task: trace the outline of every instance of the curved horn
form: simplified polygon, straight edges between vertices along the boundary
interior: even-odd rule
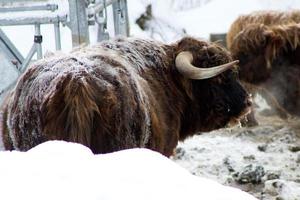
[[[231,68],[240,61],[236,60],[225,64],[213,67],[207,68],[199,68],[192,65],[193,57],[192,53],[188,51],[183,51],[176,56],[175,63],[177,70],[184,76],[190,79],[198,79],[198,80],[202,79],[206,79],[214,77],[227,70]]]

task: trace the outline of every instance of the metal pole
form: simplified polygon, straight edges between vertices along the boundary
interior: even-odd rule
[[[18,66],[21,66],[22,62],[23,62],[24,58],[15,46],[11,41],[1,29],[0,27],[0,48],[4,51],[6,52],[6,56],[7,56],[12,60],[16,60]]]
[[[115,31],[115,35],[118,35],[129,36],[129,31],[128,18],[127,1],[125,0],[118,0],[112,4],[113,8],[114,25]]]
[[[98,17],[96,17],[96,20],[98,24],[98,28],[97,39],[98,42],[105,40],[108,40],[109,39],[109,35],[107,31],[106,22],[104,18],[104,15],[102,10],[101,12],[100,12]]]
[[[42,37],[40,28],[40,24],[35,24],[35,31],[34,42],[36,46],[37,54],[37,59],[41,59],[42,57],[42,47],[41,45],[42,41]]]
[[[0,7],[0,12],[11,12],[34,11],[46,10],[54,12],[54,11],[58,9],[58,5],[56,4],[47,4],[45,5],[41,5],[33,6],[35,5],[29,6],[18,6],[12,7],[14,6],[10,7]]]
[[[25,71],[31,60],[33,56],[37,50],[37,46],[36,43],[34,43],[31,48],[30,51],[27,56],[23,62],[21,67],[20,70],[21,73]]]
[[[55,23],[54,24],[55,40],[56,51],[57,50],[61,50],[61,43],[60,30],[60,26],[59,22]]]
[[[86,9],[85,0],[69,0],[69,4],[70,22],[70,27],[72,34],[72,43],[73,47],[78,46],[85,43],[85,44],[89,44],[89,40],[88,21],[86,11]]]
[[[94,16],[94,14],[99,12],[103,10],[105,7],[103,3],[103,1],[101,2],[96,4],[88,8],[88,16]],[[113,3],[119,1],[117,0],[106,0],[106,5],[107,7],[111,5]]]
[[[34,16],[30,16],[22,18],[15,17],[9,18],[0,18],[0,26],[7,26],[26,25],[35,25],[36,23],[43,24],[52,24],[56,22],[68,23],[67,22],[67,15],[62,15],[64,16],[37,16],[39,17]]]

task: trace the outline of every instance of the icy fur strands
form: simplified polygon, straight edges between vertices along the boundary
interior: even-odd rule
[[[143,147],[157,151],[167,156],[171,155],[179,140],[183,140],[199,131],[208,131],[223,127],[231,121],[238,121],[247,111],[251,103],[249,96],[236,79],[235,64],[227,51],[218,45],[188,37],[170,45],[154,41],[131,38],[106,41],[93,46],[85,47],[75,50],[69,54],[57,54],[34,63],[20,78],[17,85],[3,105],[1,123],[5,149],[17,149],[25,151],[47,140],[62,140],[80,143],[88,147],[95,153],[106,153],[128,148]]]

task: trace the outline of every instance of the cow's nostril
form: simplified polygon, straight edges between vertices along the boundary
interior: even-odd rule
[[[252,106],[253,102],[251,95],[249,95],[246,99],[246,105],[248,106]]]

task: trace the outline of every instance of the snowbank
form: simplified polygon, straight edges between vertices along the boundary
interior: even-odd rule
[[[0,189],[1,187],[0,199],[19,200],[19,199],[28,200],[52,199],[61,200],[71,199],[100,200],[141,200],[178,199],[231,200],[255,200],[255,198],[246,193],[234,188],[223,186],[213,181],[207,179],[194,176],[167,158],[155,152],[144,149],[132,149],[104,155],[93,155],[89,149],[81,145],[77,144],[58,141],[52,141],[40,145],[27,152],[0,152]]]

